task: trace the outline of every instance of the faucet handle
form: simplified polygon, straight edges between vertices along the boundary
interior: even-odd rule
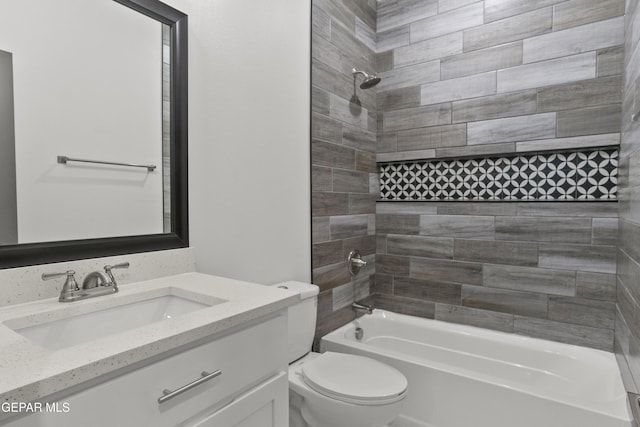
[[[74,276],[76,271],[70,270],[63,273],[42,273],[42,280],[48,280],[59,277],[66,276],[66,280],[64,284],[60,293],[59,300],[61,302],[73,301],[75,298],[74,292],[79,291],[79,287]]]
[[[41,277],[43,281],[49,280],[60,277],[65,276],[67,276],[68,281],[70,276],[72,279],[75,274],[75,271],[71,270],[67,270],[69,271],[58,273],[43,273]]]
[[[130,267],[130,263],[128,262],[125,262],[117,264],[113,265],[106,265],[104,266],[104,270],[107,272],[113,269],[129,268]]]
[[[113,286],[115,292],[119,291],[118,290],[118,285],[114,276],[111,270],[116,269],[129,268],[130,264],[129,262],[124,262],[114,265],[105,265],[104,268],[105,272],[111,281],[111,285]]]

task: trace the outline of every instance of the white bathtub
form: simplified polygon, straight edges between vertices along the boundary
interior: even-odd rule
[[[373,315],[366,315],[323,337],[321,343],[321,351],[335,351],[369,356],[389,364],[401,370],[409,380],[409,391],[401,416],[394,422],[393,427],[631,427],[631,422],[625,392],[614,355],[607,352],[477,328],[399,314],[375,309]],[[355,329],[358,325],[365,331],[362,340],[355,339]]]

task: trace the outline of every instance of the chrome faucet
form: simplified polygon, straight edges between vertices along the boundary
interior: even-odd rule
[[[48,280],[66,275],[66,280],[61,291],[59,298],[59,302],[70,302],[105,295],[117,293],[119,291],[117,283],[111,269],[128,268],[130,265],[129,261],[115,265],[106,265],[104,268],[106,275],[101,272],[97,271],[90,273],[86,276],[83,282],[82,288],[79,288],[74,276],[75,272],[71,270],[61,273],[46,273],[42,274],[42,280]]]
[[[373,312],[373,306],[371,305],[366,305],[355,302],[351,304],[351,306],[353,310],[354,310],[358,313],[363,313],[371,315]]]

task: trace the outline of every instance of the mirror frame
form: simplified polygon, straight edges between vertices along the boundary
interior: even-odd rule
[[[167,233],[104,238],[32,243],[0,246],[0,269],[109,256],[182,248],[189,246],[188,201],[188,74],[187,35],[187,15],[157,0],[113,0],[116,2],[169,26],[171,41],[171,69],[170,92],[171,96],[170,155],[171,214],[171,232]]]

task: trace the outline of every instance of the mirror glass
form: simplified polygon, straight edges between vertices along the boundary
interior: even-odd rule
[[[38,0],[32,1],[0,0],[0,16],[8,17],[0,27],[0,259],[35,248],[50,260],[73,259],[138,251],[130,239],[144,243],[144,249],[150,250],[187,246],[186,192],[186,15],[156,0]],[[17,263],[0,260],[0,267],[41,263],[42,259],[24,259]],[[85,246],[87,254],[71,254],[73,244]]]

